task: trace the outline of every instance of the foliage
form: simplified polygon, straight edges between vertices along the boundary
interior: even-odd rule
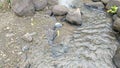
[[[109,13],[113,14],[117,13],[118,7],[115,5],[113,6],[108,10],[106,11]]]

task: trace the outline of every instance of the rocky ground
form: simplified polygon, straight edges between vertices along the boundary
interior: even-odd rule
[[[0,14],[0,68],[120,68],[119,63],[120,58],[119,41],[119,31],[120,26],[119,21],[119,8],[118,10],[115,14],[111,14],[109,15],[104,11],[110,9],[111,6],[115,5],[120,6],[120,1],[118,0],[110,0],[112,1],[106,0],[74,0],[76,1],[70,0],[69,2],[66,0],[11,0],[13,1],[5,0],[0,0],[0,9],[1,7]],[[55,38],[54,43],[51,47],[50,43],[47,41],[50,41],[54,25],[54,24],[58,22],[61,23],[64,27],[60,28],[60,35]],[[113,28],[115,31],[111,30]]]

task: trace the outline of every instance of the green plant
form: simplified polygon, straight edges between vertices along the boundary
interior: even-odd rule
[[[108,10],[106,11],[109,13],[113,14],[117,13],[118,7],[115,5],[113,6]]]

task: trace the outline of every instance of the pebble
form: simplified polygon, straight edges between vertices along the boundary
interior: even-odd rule
[[[22,51],[26,51],[30,49],[29,48],[27,45],[23,47],[22,50]]]
[[[32,42],[33,40],[32,36],[30,35],[32,34],[27,33],[21,38],[24,40],[28,42]]]

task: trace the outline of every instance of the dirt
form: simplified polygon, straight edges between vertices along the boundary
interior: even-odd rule
[[[43,12],[42,11],[38,12],[33,16],[29,17],[19,17],[15,15],[15,14],[10,11],[5,12],[1,11],[0,14],[0,68],[13,68],[20,67],[22,68],[22,65],[24,68],[24,64],[27,59],[27,58],[33,56],[32,51],[35,51],[36,49],[40,49],[39,46],[40,47],[45,47],[41,49],[48,49],[49,51],[49,47],[50,47],[47,42],[47,39],[45,38],[46,32],[48,29],[53,27],[54,23],[56,23],[56,21],[51,17],[47,15]],[[62,28],[60,30],[60,36],[56,39],[58,43],[62,41],[73,32],[74,29],[75,28],[67,23],[63,22],[60,23],[64,24]],[[28,42],[22,39],[23,35],[25,34],[28,33],[33,34],[32,36],[33,40],[32,42]],[[27,47],[26,51],[23,51],[23,47],[24,48]]]

